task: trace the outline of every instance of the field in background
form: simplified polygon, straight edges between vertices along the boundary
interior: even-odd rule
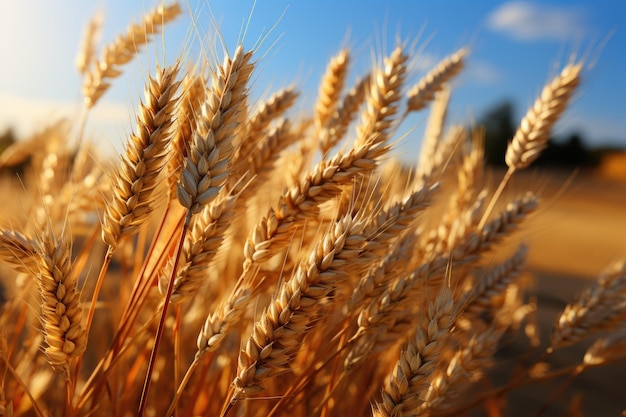
[[[529,220],[528,227],[517,238],[529,244],[527,275],[534,281],[538,305],[537,321],[541,332],[542,345],[546,346],[556,319],[567,303],[572,301],[602,270],[605,265],[622,258],[626,252],[626,181],[606,178],[598,172],[572,172],[538,169],[523,173],[514,181],[514,189],[536,189],[543,205]],[[546,394],[567,386],[567,390],[545,412],[544,416],[577,416],[568,409],[579,401],[585,416],[618,416],[625,408],[622,383],[626,370],[624,362],[613,365],[587,370],[575,379],[564,378],[514,390],[509,398],[508,417],[534,416],[547,399]],[[505,344],[498,357],[504,363],[509,363],[512,369],[524,362],[520,361],[529,351],[528,341],[518,337]],[[564,349],[548,363],[553,366],[577,363],[582,359],[593,338],[587,341]],[[511,374],[499,373],[494,378],[500,383],[506,382]],[[503,172],[492,172],[493,181],[498,181]]]

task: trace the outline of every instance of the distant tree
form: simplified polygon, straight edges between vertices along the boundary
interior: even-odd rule
[[[536,165],[550,167],[587,167],[597,165],[597,160],[587,148],[584,144],[584,141],[579,134],[575,133],[563,140],[558,142],[551,139],[548,143],[548,147],[542,153],[536,162]]]
[[[504,157],[508,143],[512,138],[516,130],[516,126],[514,122],[513,107],[512,102],[505,101],[498,104],[486,112],[479,122],[485,129],[485,156],[486,162],[490,165],[501,166],[505,165]]]
[[[0,154],[9,146],[15,142],[16,138],[15,134],[12,128],[10,127],[5,129],[5,131],[1,134],[0,135]]]

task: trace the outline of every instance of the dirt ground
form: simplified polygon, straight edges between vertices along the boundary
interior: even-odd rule
[[[565,305],[610,263],[626,257],[626,182],[609,181],[596,176],[580,173],[571,179],[570,173],[548,173],[544,172],[530,172],[515,179],[513,188],[535,190],[542,198],[542,207],[531,219],[530,223],[516,240],[527,242],[530,248],[528,269],[535,279],[538,308],[538,318],[542,343],[545,347],[556,318]],[[620,416],[626,408],[626,361],[586,371],[573,380],[566,378],[516,390],[508,399],[507,416],[535,416],[548,398],[564,387],[566,388],[541,415],[546,416],[579,416],[567,411],[573,401],[582,401],[578,407],[584,416]],[[547,362],[552,369],[565,365],[579,363],[593,340],[591,339],[552,354]],[[499,356],[504,363],[511,363],[511,367],[527,354],[529,348],[528,341],[512,340],[506,343]],[[496,380],[507,380],[507,375],[495,375]],[[501,173],[494,173],[494,182],[499,180]]]

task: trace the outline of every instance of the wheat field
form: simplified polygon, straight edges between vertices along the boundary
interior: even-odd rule
[[[613,262],[557,315],[548,340],[540,340],[537,319],[542,309],[526,266],[528,221],[542,215],[542,201],[531,181],[514,181],[537,159],[585,73],[584,61],[570,61],[548,82],[522,120],[506,151],[507,170],[494,180],[483,159],[484,130],[446,124],[446,112],[453,80],[472,61],[469,47],[454,51],[417,80],[411,65],[412,50],[403,43],[394,46],[350,86],[351,50],[341,48],[327,64],[314,105],[306,112],[292,112],[301,95],[297,85],[280,87],[266,100],[254,102],[248,93],[262,57],[240,45],[214,59],[190,63],[183,52],[173,65],[158,67],[147,77],[133,128],[118,159],[102,158],[85,133],[89,113],[142,48],[184,12],[175,2],[150,11],[107,46],[97,48],[98,17],[89,23],[76,65],[83,79],[84,110],[81,119],[53,121],[38,134],[14,144],[0,155],[1,188],[10,198],[0,212],[0,276],[3,290],[0,314],[0,416],[427,416],[514,415],[509,395],[525,387],[565,377],[567,381],[546,394],[534,409],[540,416],[580,374],[624,359],[626,304],[626,261]],[[394,158],[395,135],[411,113],[429,112],[418,163],[410,167]],[[548,365],[549,359],[585,340],[585,355],[560,365]],[[502,351],[514,339],[522,340],[526,350],[513,365],[500,361]],[[583,415],[576,396],[567,415]]]

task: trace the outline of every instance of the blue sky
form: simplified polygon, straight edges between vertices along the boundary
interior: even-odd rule
[[[585,60],[584,81],[556,131],[556,135],[579,131],[591,146],[608,143],[626,145],[626,15],[626,1],[545,1],[541,2],[463,1],[355,1],[258,0],[232,1],[182,0],[186,15],[165,29],[165,49],[158,43],[144,49],[137,60],[132,62],[94,110],[87,130],[96,141],[119,148],[121,141],[132,126],[132,115],[128,109],[136,104],[148,71],[165,56],[170,62],[183,47],[190,58],[196,58],[207,36],[215,35],[217,21],[227,47],[232,50],[241,36],[242,27],[247,26],[244,42],[250,48],[265,38],[257,48],[259,63],[252,90],[254,97],[263,97],[273,90],[294,83],[304,92],[298,109],[307,110],[315,98],[319,80],[329,59],[344,46],[353,50],[352,80],[363,73],[373,60],[390,51],[399,39],[416,52],[414,81],[444,56],[464,46],[472,48],[466,71],[455,83],[450,110],[450,122],[468,123],[481,116],[486,109],[505,99],[514,101],[518,119],[532,103],[544,84],[573,56]],[[10,3],[0,16],[0,56],[3,62],[0,79],[0,130],[10,123],[23,135],[39,129],[53,117],[64,116],[74,117],[80,105],[80,79],[74,68],[74,61],[85,24],[98,8],[104,12],[102,42],[109,42],[129,24],[158,3],[144,0],[100,0],[96,1],[66,0],[61,3],[41,0],[24,0]],[[403,146],[416,153],[426,115],[410,119],[416,130]],[[407,124],[400,132],[409,132],[412,126]],[[187,11],[194,11],[193,20]]]

